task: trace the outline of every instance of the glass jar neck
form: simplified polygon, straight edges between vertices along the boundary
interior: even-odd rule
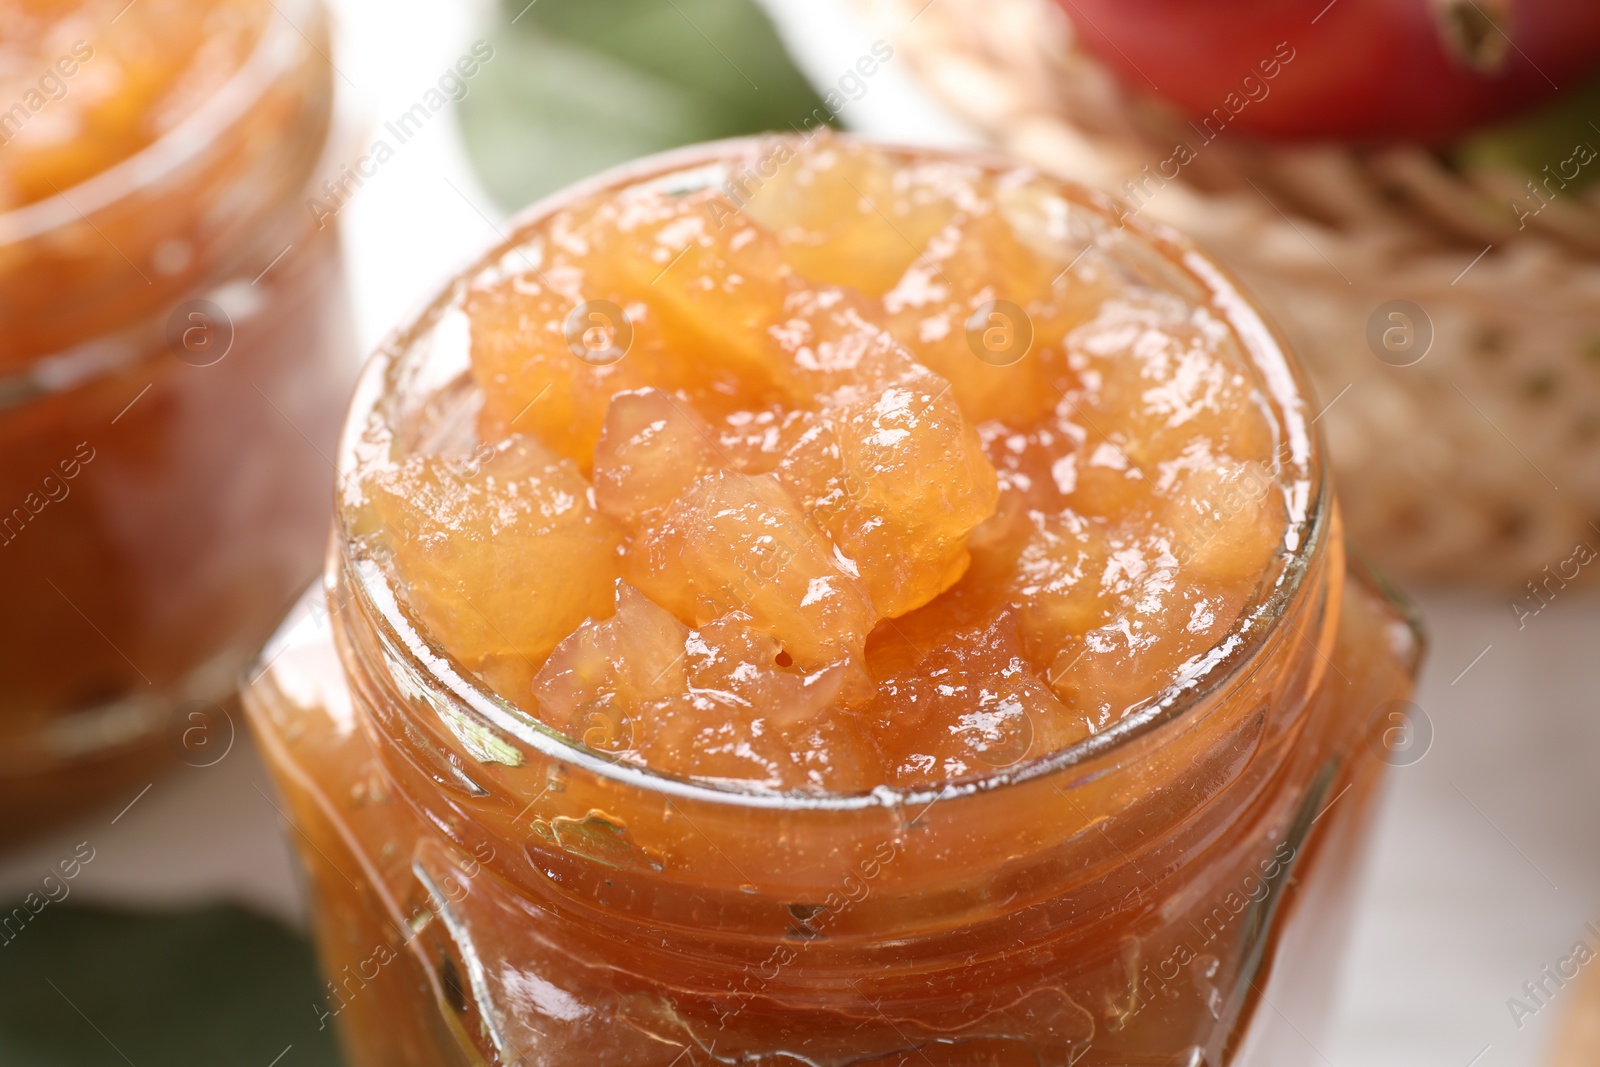
[[[923,791],[826,798],[736,793],[661,776],[576,744],[480,688],[406,623],[381,568],[337,552],[330,566],[335,636],[361,725],[401,797],[461,855],[479,860],[506,894],[541,912],[565,914],[601,940],[649,945],[639,950],[698,958],[747,955],[751,947],[801,939],[816,966],[880,949],[933,962],[969,951],[984,935],[1029,915],[1064,943],[1116,943],[1107,933],[1162,899],[1215,892],[1213,882],[1238,866],[1218,856],[1286,838],[1323,769],[1303,764],[1327,758],[1328,746],[1305,742],[1338,627],[1345,561],[1330,504],[1323,501],[1296,564],[1303,571],[1245,630],[1223,667],[1122,733],[987,777]]]

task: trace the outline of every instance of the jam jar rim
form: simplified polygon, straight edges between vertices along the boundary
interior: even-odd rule
[[[154,189],[215,148],[215,138],[247,119],[270,94],[307,59],[307,50],[317,53],[335,77],[328,116],[310,174],[330,169],[340,149],[351,141],[360,116],[349,95],[338,88],[338,68],[317,43],[305,19],[317,20],[317,30],[333,28],[327,0],[281,0],[245,61],[201,106],[144,148],[50,197],[0,213],[0,256],[83,222],[97,229],[94,218]],[[148,357],[153,338],[161,338],[168,307],[131,318],[103,333],[52,351],[33,353],[11,366],[0,360],[0,413],[113,374]],[[232,267],[211,270],[213,279]],[[201,295],[211,282],[192,290]]]
[[[294,17],[312,15],[323,6],[322,0],[274,0],[266,17],[268,23],[243,63],[202,104],[155,140],[126,157],[51,196],[0,212],[0,250],[41,237],[94,215],[157,184],[196,157],[209,150],[217,136],[243,118],[298,62],[297,51],[307,43]]]
[[[1298,542],[1276,570],[1276,580],[1258,590],[1241,611],[1240,620],[1212,649],[1243,633],[1243,640],[1185,685],[1174,682],[1114,725],[1076,744],[1015,765],[911,789],[881,784],[869,790],[845,793],[784,792],[686,777],[594,750],[512,705],[465,669],[409,614],[384,567],[353,552],[359,541],[347,522],[346,490],[374,449],[367,431],[388,424],[383,412],[393,375],[410,358],[425,366],[428,335],[458,303],[463,284],[515,252],[539,223],[587,197],[738,160],[763,144],[804,142],[805,136],[764,133],[703,142],[641,157],[561,188],[518,211],[496,231],[497,241],[450,274],[437,290],[418,301],[377,346],[358,377],[335,452],[333,536],[324,581],[330,596],[355,595],[380,631],[381,644],[404,660],[389,667],[405,671],[412,681],[448,694],[476,716],[546,756],[629,786],[681,799],[751,808],[838,811],[913,805],[991,791],[1078,768],[1123,749],[1197,709],[1255,668],[1295,606],[1317,590],[1306,581],[1313,574],[1328,579],[1322,567],[1333,533],[1335,505],[1321,430],[1308,412],[1315,395],[1308,376],[1277,329],[1232,274],[1172,227],[1139,219],[1116,198],[1074,181],[1045,173],[1003,154],[979,149],[931,147],[830,132],[839,141],[870,146],[904,159],[976,166],[990,173],[1032,173],[1150,246],[1205,293],[1211,310],[1228,322],[1286,434],[1278,459],[1300,473],[1285,484],[1302,486],[1301,518],[1291,517],[1284,531]],[[440,390],[462,377],[431,383]]]

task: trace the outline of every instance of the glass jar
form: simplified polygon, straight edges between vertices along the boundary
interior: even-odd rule
[[[766,794],[659,774],[557,733],[486,689],[414,622],[391,571],[352,534],[353,490],[338,504],[324,587],[310,591],[266,648],[244,691],[246,710],[284,799],[309,880],[328,993],[323,1023],[336,1022],[354,1064],[811,1064],[1282,1066],[1316,1057],[1303,1042],[1325,1012],[1385,750],[1378,731],[1412,684],[1421,638],[1405,609],[1346,555],[1302,380],[1270,331],[1219,270],[1171,234],[1121,229],[1108,205],[1069,187],[1062,198],[1089,219],[1107,254],[1202,294],[1242,341],[1281,437],[1282,478],[1294,489],[1286,567],[1269,581],[1200,676],[1075,747],[930,789],[839,795]],[[342,487],[371,462],[460,444],[475,404],[453,286],[373,357],[358,387],[337,460]],[[647,180],[719,184],[738,142],[673,153],[595,180],[582,193]],[[471,274],[500,262],[573,192],[533,208]]]
[[[17,837],[97,802],[134,793],[174,750],[194,762],[211,756],[183,750],[191,719],[209,722],[232,700],[238,673],[316,565],[329,513],[330,452],[356,367],[336,230],[317,226],[304,201],[333,141],[333,88],[325,11],[315,0],[261,9],[260,26],[241,65],[186,117],[143,149],[54,195],[0,213],[0,533],[0,580],[7,606],[0,627],[0,836]]]

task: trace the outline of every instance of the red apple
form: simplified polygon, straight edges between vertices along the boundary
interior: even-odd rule
[[[1154,93],[1190,116],[1208,137],[1226,128],[1280,138],[1443,143],[1466,131],[1506,117],[1584,81],[1600,64],[1600,0],[1060,0],[1085,45],[1132,90]]]

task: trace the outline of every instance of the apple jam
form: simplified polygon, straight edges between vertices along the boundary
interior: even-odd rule
[[[0,16],[6,28],[0,71],[0,143],[7,149],[0,172],[0,212],[49,198],[103,172],[159,140],[191,117],[205,99],[219,92],[249,59],[268,21],[266,0],[144,0],[132,6],[124,0],[3,0]]]
[[[330,140],[333,99],[324,13],[314,2],[142,0],[138,3],[0,1],[0,369],[0,578],[8,607],[0,626],[0,836],[19,836],[96,801],[135,794],[174,749],[193,762],[209,754],[184,752],[188,715],[219,721],[239,672],[316,564],[328,516],[329,459],[353,369],[338,247],[332,230],[317,232],[302,200]]]
[[[329,1005],[355,1063],[1185,1064],[1280,1063],[1320,1009],[1382,754],[1370,724],[1409,689],[1420,647],[1407,617],[1345,554],[1300,375],[1227,278],[1174,235],[1119,227],[1108,204],[1001,161],[820,138],[716,144],[642,163],[541,204],[370,362],[345,425],[326,589],[310,594],[264,653],[244,695],[311,873]]]

